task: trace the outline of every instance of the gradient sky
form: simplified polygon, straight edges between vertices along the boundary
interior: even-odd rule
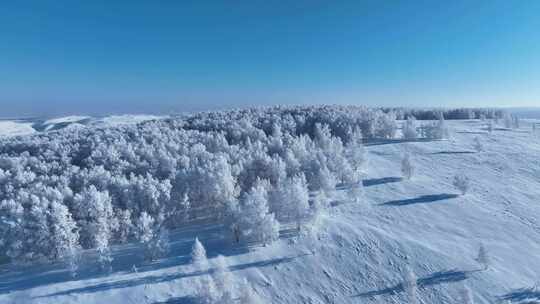
[[[188,1],[171,0],[89,1],[57,0],[14,1],[0,0],[0,116],[127,113],[165,113],[173,111],[188,111],[251,105],[320,103],[361,104],[379,106],[540,106],[540,1],[391,1],[331,1],[315,0],[293,1],[258,0]]]

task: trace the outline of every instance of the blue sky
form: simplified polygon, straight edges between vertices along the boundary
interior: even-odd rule
[[[73,113],[95,114],[188,111],[251,105],[321,103],[360,104],[376,106],[533,106],[540,104],[540,1],[328,1],[316,0],[294,1],[258,0],[188,1],[167,0],[145,1],[72,1],[64,0],[0,1],[0,116],[33,115],[53,115]]]

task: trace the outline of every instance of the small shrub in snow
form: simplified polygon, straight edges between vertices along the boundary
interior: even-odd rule
[[[414,173],[414,167],[412,164],[410,157],[410,156],[408,153],[404,155],[401,162],[401,168],[402,174],[405,179],[410,180],[412,177]]]
[[[468,191],[470,187],[470,181],[468,177],[463,174],[458,174],[454,176],[453,185],[460,191],[462,195],[465,195]]]
[[[474,140],[474,149],[478,152],[482,152],[484,149],[483,145],[479,137],[475,137]]]
[[[237,303],[244,304],[261,304],[265,303],[256,293],[251,285],[248,281],[244,279],[240,284],[239,289],[239,302]]]
[[[198,270],[202,270],[207,267],[208,263],[205,249],[201,242],[196,238],[192,247],[191,255],[191,259],[192,263],[197,269]]]
[[[410,304],[416,304],[418,303],[417,294],[417,278],[412,269],[408,268],[403,282],[403,288],[407,296],[408,302]]]
[[[476,260],[482,267],[483,270],[487,270],[489,268],[490,260],[489,256],[487,251],[483,245],[480,245],[478,253]]]
[[[461,303],[466,304],[474,304],[474,302],[471,290],[465,285],[460,291]]]

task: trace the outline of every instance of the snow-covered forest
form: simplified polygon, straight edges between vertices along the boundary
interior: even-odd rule
[[[268,243],[277,238],[280,223],[294,221],[298,228],[316,212],[308,197],[310,192],[329,193],[338,185],[361,187],[362,170],[365,160],[363,139],[400,139],[396,120],[398,116],[408,118],[404,137],[440,139],[449,137],[443,116],[461,118],[463,112],[468,117],[503,117],[503,113],[486,110],[450,110],[445,112],[415,111],[386,111],[355,107],[326,106],[322,107],[280,107],[194,114],[186,117],[155,120],[127,126],[76,129],[3,139],[0,146],[0,229],[1,235],[0,254],[16,262],[47,261],[63,259],[73,260],[80,249],[97,249],[104,263],[110,262],[109,246],[136,240],[148,246],[148,259],[158,258],[162,250],[160,239],[166,237],[167,231],[194,221],[213,221],[228,224],[234,241],[254,240]],[[413,115],[438,119],[416,126]]]
[[[251,245],[268,246],[288,232],[300,236],[321,225],[321,213],[337,204],[343,195],[361,209],[367,208],[364,187],[403,180],[410,184],[419,179],[417,153],[407,145],[396,158],[397,170],[403,177],[380,181],[366,178],[371,163],[365,146],[432,142],[452,140],[454,132],[448,121],[454,119],[469,119],[482,125],[481,136],[500,130],[520,129],[520,119],[500,110],[464,109],[448,110],[377,109],[349,106],[290,106],[199,113],[147,120],[138,123],[66,128],[41,132],[33,135],[4,137],[0,141],[0,261],[17,266],[58,264],[75,279],[82,264],[95,263],[103,274],[114,272],[114,248],[123,244],[139,244],[146,262],[150,263],[171,255],[171,235],[177,231],[203,224],[219,225],[219,236],[233,247]],[[198,298],[211,303],[236,303],[243,297],[255,297],[247,282],[236,282],[242,292],[231,296],[215,286],[230,280],[225,260],[221,257],[216,260],[215,281],[201,281]],[[466,172],[456,172],[450,183],[460,195],[467,196],[473,182]],[[193,266],[202,271],[209,267],[204,246],[196,238],[192,254]],[[416,303],[417,279],[412,269],[406,276],[403,287],[411,303]],[[477,135],[472,144],[473,153],[484,153],[486,141]],[[481,246],[477,261],[487,270],[489,264],[489,252]],[[441,197],[425,197],[426,200],[450,199],[458,195],[445,194]],[[410,204],[405,201],[389,201],[386,205]],[[241,303],[257,303],[252,299]]]

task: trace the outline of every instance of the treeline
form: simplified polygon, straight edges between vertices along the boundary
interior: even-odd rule
[[[253,240],[265,243],[277,239],[280,223],[295,222],[298,229],[324,207],[338,183],[355,185],[351,188],[357,198],[361,191],[361,173],[365,158],[362,141],[375,138],[391,139],[397,136],[442,138],[448,135],[443,116],[452,111],[434,112],[436,121],[417,127],[414,119],[409,115],[406,125],[406,134],[398,135],[398,112],[360,107],[333,106],[281,107],[200,113],[181,118],[151,121],[133,125],[111,127],[69,129],[29,136],[0,139],[0,254],[16,262],[67,260],[75,269],[79,249],[95,249],[103,266],[110,264],[110,245],[136,240],[144,244],[148,259],[155,259],[167,250],[167,231],[194,221],[212,221],[226,224],[230,229],[232,239],[239,242]],[[310,199],[309,192],[319,193],[314,199]]]

